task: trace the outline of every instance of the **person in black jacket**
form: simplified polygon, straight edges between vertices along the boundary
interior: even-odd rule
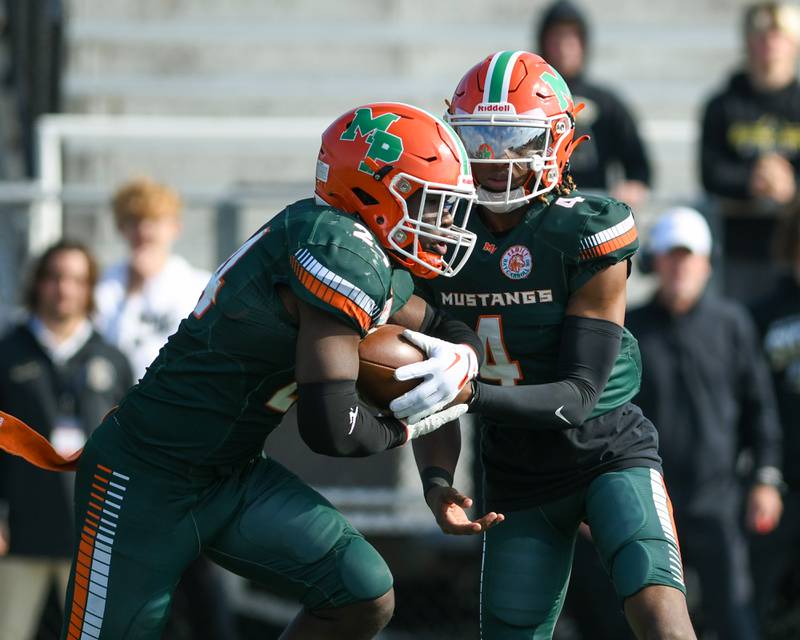
[[[120,398],[133,381],[126,357],[96,334],[88,318],[93,306],[93,289],[97,279],[97,269],[92,255],[80,244],[63,240],[45,251],[34,267],[26,302],[31,315],[27,321],[11,329],[0,341],[0,408],[17,416],[40,429],[58,451],[65,455],[80,449],[89,433]],[[72,489],[75,474],[59,474],[41,470],[16,457],[0,452],[0,631],[0,638],[23,640],[34,637],[47,596],[54,582],[61,601],[66,591],[73,542]]]
[[[700,582],[702,619],[694,620],[702,631],[713,631],[723,640],[753,640],[760,637],[753,603],[754,594],[745,532],[764,534],[775,528],[782,514],[781,436],[769,374],[753,320],[739,303],[716,297],[706,289],[711,270],[712,237],[706,220],[696,210],[678,206],[659,215],[645,247],[643,262],[651,263],[658,279],[658,291],[644,307],[628,312],[625,324],[638,341],[642,356],[642,385],[635,401],[657,426],[665,480],[668,484],[684,562],[695,570]],[[623,640],[631,637],[621,615],[612,613],[613,596],[605,586],[599,561],[581,537],[576,546],[576,562],[567,605],[584,638],[595,640]],[[753,462],[748,478],[741,478],[737,468],[746,449]],[[743,497],[743,484],[749,485]]]
[[[652,417],[659,431],[660,451],[673,502],[675,520],[681,533],[684,562],[696,569],[701,585],[705,626],[727,640],[759,638],[752,602],[753,593],[744,528],[756,534],[765,534],[775,528],[781,515],[781,440],[774,395],[754,323],[742,305],[704,292],[711,272],[711,235],[705,219],[696,210],[680,207],[665,212],[653,225],[648,248],[659,283],[657,294],[647,305],[629,314],[626,324],[638,339],[642,353],[643,379],[637,402]],[[754,462],[745,501],[745,528],[741,527],[742,479],[736,471],[740,453],[747,446]]]
[[[577,114],[576,140],[580,135],[589,134],[590,140],[582,145],[570,159],[570,172],[582,190],[596,190],[606,192],[629,205],[635,210],[645,203],[651,181],[651,170],[646,151],[638,131],[635,120],[621,99],[609,89],[586,80],[584,70],[589,42],[589,29],[584,15],[576,5],[564,0],[558,0],[545,10],[538,27],[538,52],[555,67],[567,82],[576,104],[584,103],[584,109]]]
[[[704,108],[700,153],[702,180],[705,190],[716,199],[723,234],[724,288],[727,294],[746,302],[751,302],[772,285],[777,274],[771,263],[769,250],[771,238],[783,207],[795,199],[800,168],[800,85],[797,80],[797,62],[800,49],[800,10],[794,5],[778,2],[761,2],[750,7],[745,11],[744,30],[746,45],[745,67],[731,76],[725,89],[711,98]]]
[[[754,576],[759,616],[767,629],[781,625],[784,620],[797,613],[800,572],[800,466],[797,462],[800,451],[800,207],[796,204],[782,225],[778,228],[777,263],[783,270],[783,274],[772,291],[754,305],[753,312],[763,340],[763,344],[772,373],[783,433],[784,471],[785,475],[784,514],[777,529],[768,535],[754,540],[753,549]]]

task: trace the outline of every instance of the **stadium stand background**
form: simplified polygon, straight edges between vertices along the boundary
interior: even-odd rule
[[[64,233],[89,241],[106,264],[122,252],[106,202],[116,184],[136,174],[151,175],[176,186],[186,197],[185,231],[176,249],[194,263],[211,269],[267,218],[289,202],[309,194],[320,133],[323,125],[354,104],[380,99],[407,101],[439,113],[464,70],[494,50],[532,47],[534,20],[545,1],[365,0],[64,0],[66,54],[62,87],[64,114],[78,116],[85,130],[65,138],[58,150],[64,188],[57,194],[44,194],[40,181],[25,182],[12,100],[7,88],[0,100],[6,183],[0,185],[1,208],[0,305],[9,306],[26,251],[38,242],[25,213],[45,195],[55,195],[64,209]],[[654,166],[655,181],[650,205],[638,215],[646,227],[649,213],[674,202],[696,202],[701,198],[696,161],[697,122],[702,103],[741,59],[740,15],[744,0],[673,0],[668,3],[645,3],[634,0],[588,0],[582,3],[592,22],[590,74],[620,90],[641,121]],[[285,460],[298,460],[298,471],[314,484],[331,488],[329,495],[376,541],[398,576],[398,614],[383,637],[476,638],[478,541],[445,539],[437,533],[419,495],[419,486],[408,452],[364,461],[315,461],[285,429],[268,443]],[[120,139],[92,134],[90,124],[98,121],[113,128],[132,116],[146,116],[152,128],[184,118],[303,118],[299,134],[211,143],[156,135]],[[292,605],[268,597],[232,578],[230,584],[243,618],[279,625],[292,615]],[[649,284],[641,276],[632,281],[631,297],[640,299]],[[217,120],[190,121],[213,129]]]
[[[465,68],[495,49],[531,47],[532,18],[543,2],[508,0],[499,2],[347,1],[327,3],[310,0],[229,0],[72,0],[67,2],[67,62],[63,88],[65,112],[81,114],[318,117],[323,123],[354,104],[380,98],[408,101],[438,112]],[[594,76],[620,89],[643,122],[656,169],[655,201],[698,196],[694,140],[700,103],[739,59],[739,1],[648,3],[624,0],[584,3],[594,25],[590,67]],[[151,172],[192,192],[208,196],[237,182],[269,188],[264,209],[244,224],[240,234],[247,235],[258,220],[289,197],[308,193],[310,160],[317,144],[313,135],[302,143],[229,149],[210,156],[151,143],[132,149],[98,149],[77,141],[64,160],[66,183],[105,189],[134,172]],[[219,258],[206,226],[198,221],[185,236],[182,247],[194,261],[213,268]],[[100,255],[106,258],[112,247],[109,225],[81,220],[76,209],[74,221],[110,248]]]

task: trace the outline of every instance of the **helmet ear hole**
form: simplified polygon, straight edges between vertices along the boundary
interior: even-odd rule
[[[363,205],[368,206],[379,204],[379,201],[370,194],[364,190],[359,187],[353,187],[352,191],[359,200]]]

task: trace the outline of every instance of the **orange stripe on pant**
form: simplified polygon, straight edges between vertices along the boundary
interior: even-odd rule
[[[99,522],[99,517],[88,509],[93,508],[101,514],[105,503],[105,499],[92,491],[91,495],[99,504],[90,502],[84,517],[84,524],[77,550],[73,583],[73,597],[69,620],[68,638],[79,640],[83,630],[91,574],[92,560],[94,555],[96,535],[95,527],[97,526],[94,521]],[[99,470],[110,474],[114,473],[109,469],[97,465]],[[95,473],[95,479],[108,482],[108,480]],[[98,487],[93,482],[92,487]]]

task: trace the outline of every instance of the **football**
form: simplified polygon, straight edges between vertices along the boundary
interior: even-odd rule
[[[357,382],[358,393],[364,401],[381,410],[387,410],[390,401],[405,393],[419,384],[420,378],[407,381],[396,381],[393,376],[395,369],[404,365],[419,362],[426,358],[422,350],[402,337],[403,326],[388,324],[383,325],[372,331],[359,343],[359,372]]]

